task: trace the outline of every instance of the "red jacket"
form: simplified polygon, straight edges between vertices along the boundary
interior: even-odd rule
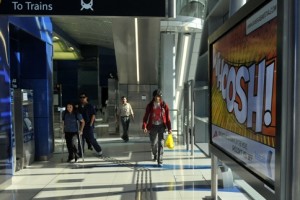
[[[142,129],[145,129],[146,126],[148,130],[151,130],[152,124],[152,118],[150,117],[153,113],[153,104],[154,100],[153,100],[147,105],[145,114],[143,118],[143,122]],[[160,102],[162,113],[164,113],[164,115],[162,115],[163,122],[166,127],[168,130],[169,133],[172,129],[171,128],[171,124],[169,112],[169,108],[167,104],[163,101]]]

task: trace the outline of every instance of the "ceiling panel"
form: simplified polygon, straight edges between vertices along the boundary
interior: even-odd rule
[[[67,16],[59,17],[61,16],[56,16],[52,18],[53,23],[57,26],[64,32],[77,42],[80,45],[94,45],[112,49],[114,48],[113,40],[112,27],[112,22],[111,18],[97,17],[96,16],[90,17],[83,17]]]
[[[138,44],[136,44],[135,19],[123,18],[125,19],[113,19],[113,31],[115,50],[118,71],[119,81],[122,84],[154,84],[154,85],[158,83],[158,69],[159,53],[160,31],[160,19],[137,19],[138,29]],[[138,56],[136,50],[138,47]],[[137,56],[139,59],[137,62]]]
[[[122,18],[118,17],[110,18],[98,17],[92,16],[94,17],[54,16],[52,20],[54,24],[79,45],[90,45],[108,48],[111,49],[115,49],[117,63],[118,75],[120,83],[129,84],[157,84],[158,76],[159,39],[160,35],[160,20],[156,18],[146,19],[139,19],[138,22],[139,39],[138,44],[139,48],[140,82],[137,81],[136,49],[135,34],[134,18]]]
[[[160,31],[183,32],[197,32],[201,30],[202,20],[191,17],[178,17],[175,19],[166,19],[161,21],[159,18],[138,18],[138,28],[139,66],[139,82],[138,79],[137,70],[135,32],[134,17],[112,17],[112,18],[92,16],[53,16],[52,20],[56,27],[60,29],[78,45],[90,45],[113,49],[116,57],[119,81],[123,84],[158,84],[158,78],[159,53],[160,41]]]

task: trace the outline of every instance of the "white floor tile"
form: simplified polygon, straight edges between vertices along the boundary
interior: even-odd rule
[[[104,152],[104,157],[101,158],[96,155],[95,151],[86,150],[84,156],[84,162],[80,159],[75,163],[71,163],[61,162],[62,155],[66,161],[66,152],[63,156],[59,151],[53,154],[53,158],[49,161],[45,162],[36,162],[27,168],[19,171],[12,179],[13,184],[0,193],[1,200],[23,200],[40,199],[55,200],[59,199],[114,200],[135,200],[137,195],[141,195],[142,200],[146,200],[145,195],[152,195],[150,200],[192,200],[201,199],[211,195],[209,184],[211,178],[210,159],[205,157],[199,150],[195,150],[194,155],[191,155],[191,151],[187,151],[185,146],[176,145],[175,150],[165,150],[163,167],[158,167],[156,162],[152,161],[149,138],[144,137],[131,137],[130,142],[125,143],[119,138],[107,138],[98,140]],[[242,200],[246,199],[242,193],[236,192],[222,192],[218,194],[224,200]]]

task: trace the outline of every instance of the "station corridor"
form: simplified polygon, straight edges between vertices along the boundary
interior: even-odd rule
[[[125,143],[118,137],[109,135],[97,139],[103,149],[103,157],[98,157],[95,151],[85,150],[84,162],[81,158],[75,163],[66,163],[67,157],[66,150],[62,154],[62,139],[55,139],[55,152],[49,161],[35,162],[28,167],[17,172],[12,179],[12,185],[0,193],[1,200],[22,200],[39,199],[43,200],[72,199],[118,200],[190,200],[209,199],[211,192],[210,186],[211,160],[195,147],[194,154],[192,157],[190,151],[187,151],[185,146],[177,144],[174,150],[165,149],[164,159],[164,163],[162,167],[158,167],[156,162],[152,161],[149,139],[143,132],[131,135],[129,143]],[[225,189],[219,188],[218,194],[221,199],[239,200],[248,199],[236,186],[235,188]]]

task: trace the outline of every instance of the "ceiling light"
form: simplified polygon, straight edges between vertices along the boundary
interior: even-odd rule
[[[135,36],[136,52],[136,68],[137,72],[136,70],[137,76],[137,82],[138,84],[140,80],[139,73],[139,52],[138,37],[138,21],[136,17],[135,20]]]
[[[182,61],[180,67],[180,74],[179,83],[179,87],[182,87],[183,86],[185,70],[186,66],[187,62],[186,64],[188,49],[190,37],[190,34],[186,33],[185,35],[184,33],[184,41],[183,46]]]

